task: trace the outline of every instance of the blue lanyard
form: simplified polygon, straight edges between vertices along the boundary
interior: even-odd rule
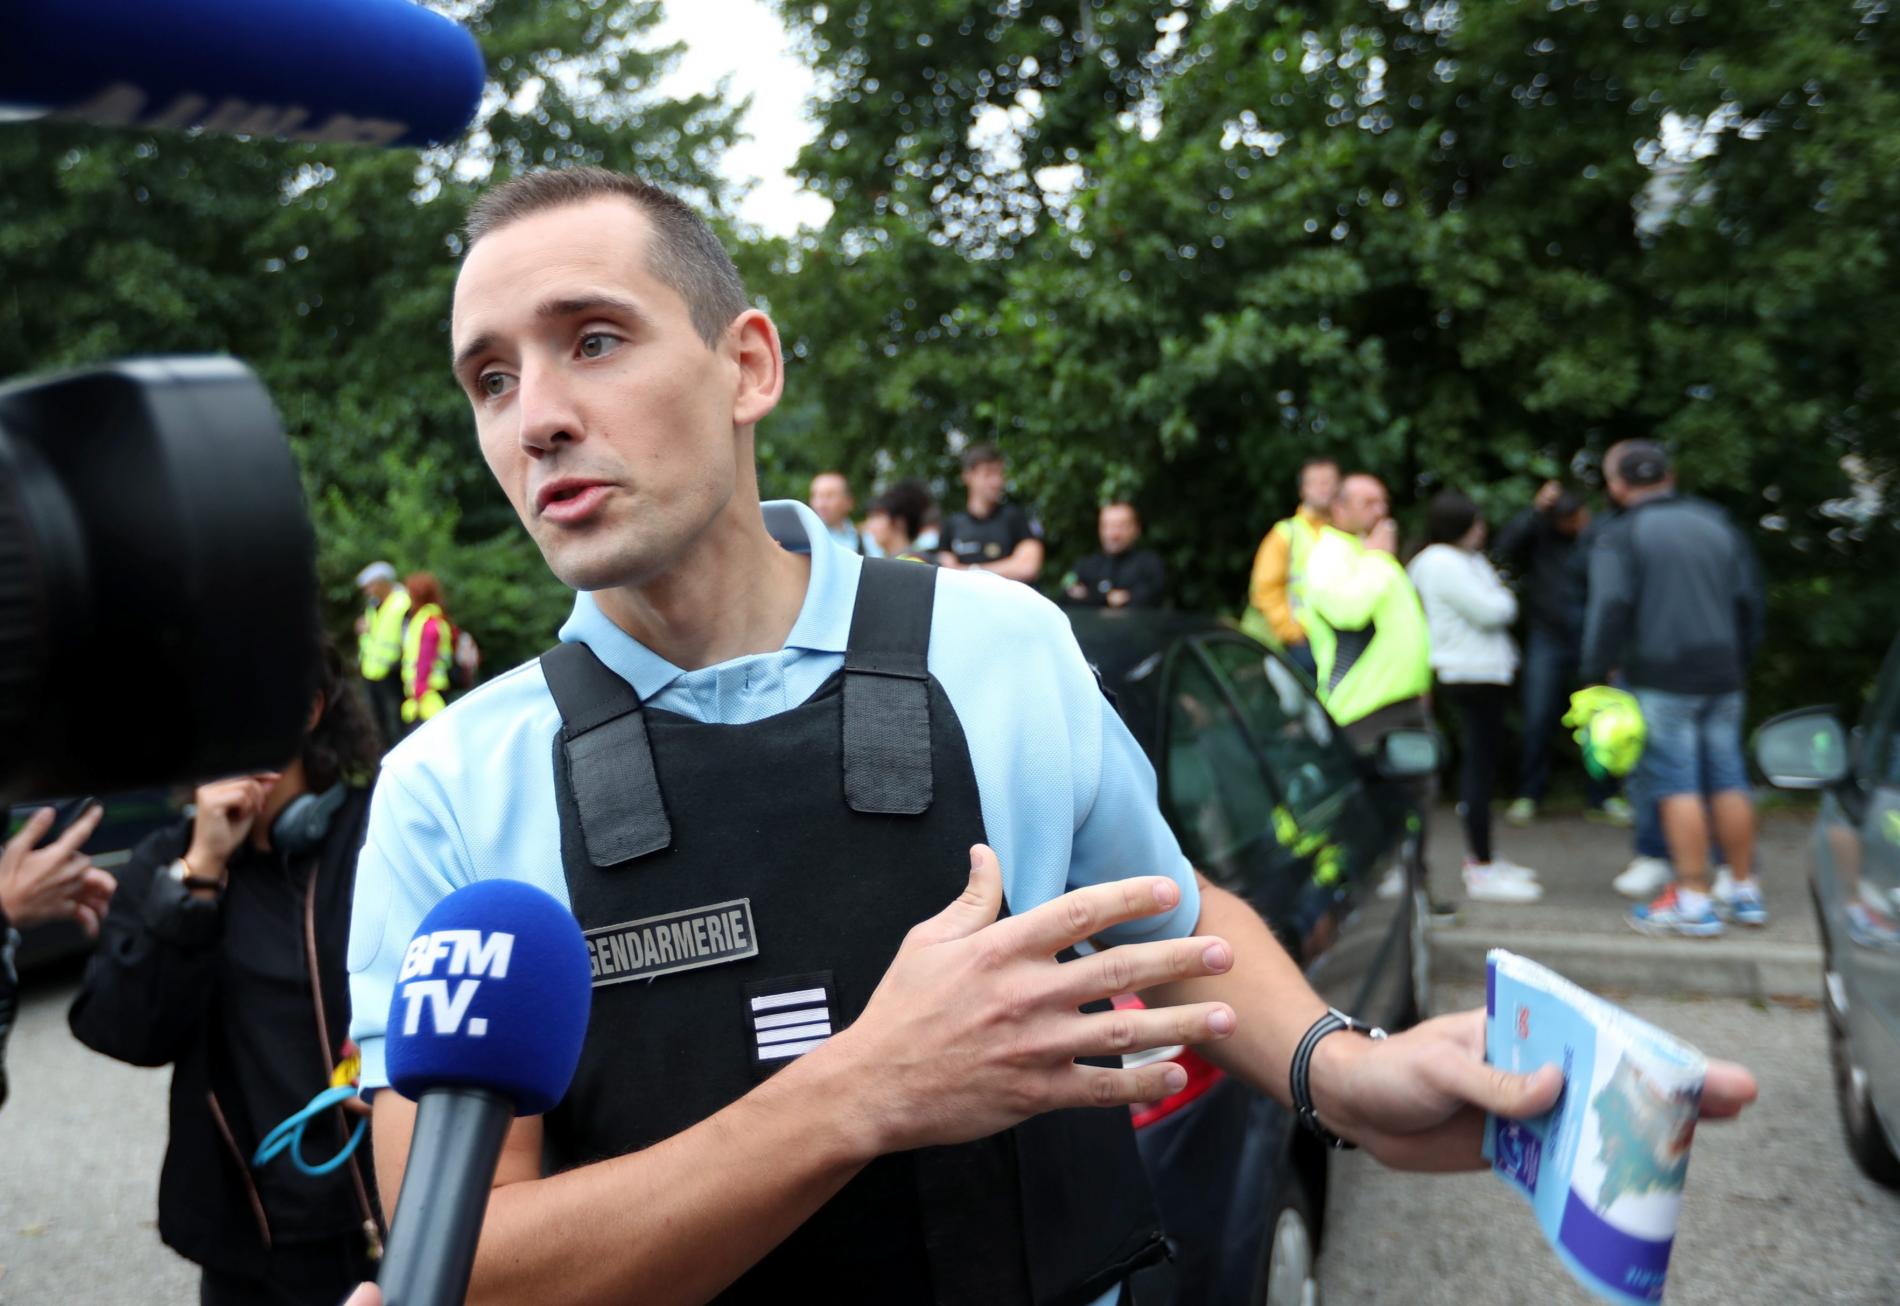
[[[250,1163],[258,1169],[288,1149],[293,1166],[305,1175],[319,1177],[330,1174],[350,1158],[364,1136],[369,1122],[366,1118],[359,1120],[349,1140],[333,1158],[319,1165],[312,1165],[303,1158],[302,1151],[304,1129],[311,1120],[356,1095],[357,1091],[353,1086],[346,1085],[325,1090],[304,1107],[271,1130],[260,1143]]]

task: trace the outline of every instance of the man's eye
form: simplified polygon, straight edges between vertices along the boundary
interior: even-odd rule
[[[478,389],[487,397],[497,397],[506,392],[510,386],[512,379],[508,374],[497,371],[484,373],[477,380]]]
[[[579,348],[583,358],[597,358],[609,353],[618,342],[616,337],[606,333],[589,333],[581,338]]]

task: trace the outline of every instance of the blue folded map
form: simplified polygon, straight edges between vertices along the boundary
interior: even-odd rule
[[[1552,971],[1504,950],[1492,950],[1487,958],[1486,1057],[1491,1064],[1523,1074],[1555,1063],[1563,1068],[1566,1088],[1553,1110],[1538,1118],[1516,1121],[1488,1118],[1484,1151],[1494,1170],[1527,1198],[1549,1243],[1579,1282],[1605,1300],[1624,1304],[1661,1301],[1706,1069],[1705,1057],[1687,1044],[1565,980]]]

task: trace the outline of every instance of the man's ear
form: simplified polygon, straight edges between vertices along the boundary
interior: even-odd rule
[[[775,326],[767,315],[755,308],[738,316],[729,328],[729,347],[733,349],[739,372],[733,417],[735,427],[752,427],[774,409],[783,391],[783,361],[780,340]]]

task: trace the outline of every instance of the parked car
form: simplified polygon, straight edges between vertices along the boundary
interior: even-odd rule
[[[1897,639],[1887,657],[1870,703],[1851,735],[1832,708],[1808,708],[1776,717],[1757,730],[1753,750],[1762,773],[1778,788],[1823,792],[1812,838],[1812,893],[1823,941],[1824,992],[1837,1099],[1848,1148],[1863,1172],[1886,1186],[1900,1188],[1900,643]]]
[[[1325,1000],[1357,1018],[1396,1030],[1423,1015],[1429,984],[1417,817],[1403,780],[1437,769],[1441,749],[1435,734],[1394,731],[1370,760],[1349,746],[1302,673],[1277,653],[1209,617],[1123,610],[1071,612],[1078,641],[1157,771],[1161,807],[1190,859],[1211,881],[1240,895],[1259,911]],[[1134,1124],[1176,1258],[1137,1279],[1136,1300],[1211,1306],[1238,1303],[1296,1306],[1313,1301],[1329,1152],[1274,1100],[1232,1079],[1190,1050],[1162,1049],[1148,1055],[1182,1060],[1190,1079],[1181,1094],[1136,1109]]]
[[[181,809],[167,790],[147,790],[115,795],[104,799],[105,814],[84,847],[95,865],[116,875],[118,867],[129,858],[131,850],[150,833],[174,821]],[[16,962],[21,971],[88,951],[91,943],[75,922],[61,921],[24,930]],[[64,828],[94,800],[85,796],[19,804],[10,808],[4,834],[9,839],[33,811],[52,805],[57,811],[56,831]]]

